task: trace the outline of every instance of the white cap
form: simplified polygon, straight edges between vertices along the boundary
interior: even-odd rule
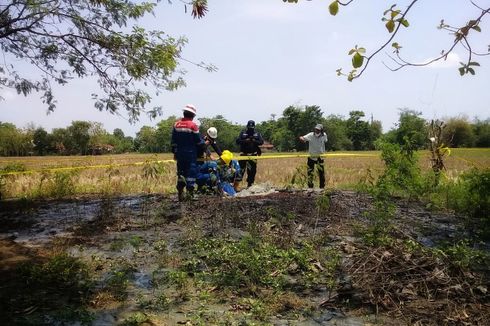
[[[218,134],[217,129],[214,127],[210,127],[207,131],[208,136],[214,139],[216,139]]]
[[[183,111],[187,111],[194,114],[195,116],[196,114],[196,110],[195,106],[191,104],[187,104],[183,109]]]

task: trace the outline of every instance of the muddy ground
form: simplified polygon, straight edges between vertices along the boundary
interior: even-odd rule
[[[318,192],[314,191],[271,191],[266,194],[231,198],[202,196],[196,201],[177,203],[174,196],[144,195],[102,199],[90,198],[61,201],[27,202],[2,202],[0,210],[0,271],[3,283],[0,287],[0,316],[4,324],[127,325],[213,325],[373,325],[490,325],[489,274],[485,264],[461,268],[448,262],[447,255],[439,255],[432,249],[439,246],[455,244],[462,239],[471,238],[463,226],[461,218],[449,212],[428,210],[423,204],[393,198],[396,209],[393,229],[387,229],[388,241],[369,245],[363,238],[373,204],[370,196],[347,191]],[[311,243],[312,251],[302,266],[292,263],[284,269],[273,270],[267,277],[274,282],[275,276],[286,284],[276,287],[268,283],[240,283],[233,287],[217,283],[201,277],[212,269],[204,258],[195,253],[195,245],[202,239],[225,239],[230,243],[256,237],[273,244],[274,248],[302,250],[306,242]],[[24,266],[41,266],[62,252],[86,264],[92,284],[88,286],[59,288],[57,278],[43,279],[43,286],[36,286],[36,277],[43,278]],[[318,254],[325,251],[339,253],[336,265]],[[57,269],[35,269],[45,275]],[[480,243],[479,248],[488,253],[488,244]]]

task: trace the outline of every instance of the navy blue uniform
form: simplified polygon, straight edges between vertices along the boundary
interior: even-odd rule
[[[240,146],[240,155],[257,156],[261,156],[261,150],[259,146],[263,144],[264,142],[261,134],[255,130],[255,122],[252,129],[252,121],[249,121],[247,129],[241,131],[239,136],[235,142]],[[253,184],[255,179],[257,166],[257,160],[240,160],[239,163],[241,170],[241,174],[237,181],[241,181],[246,170],[247,176],[247,183],[249,187]]]

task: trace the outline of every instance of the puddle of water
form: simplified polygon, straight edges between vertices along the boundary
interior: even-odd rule
[[[80,223],[95,220],[97,217],[107,213],[116,214],[123,211],[129,211],[137,214],[149,209],[151,204],[155,202],[159,198],[156,196],[131,196],[104,200],[98,199],[91,199],[76,201],[54,201],[28,210],[10,211],[0,211],[0,220],[7,221],[14,226],[18,225],[17,221],[32,221],[34,225],[27,225],[22,228],[15,227],[15,230],[7,230],[0,233],[0,238],[14,238],[16,242],[32,246],[39,245],[49,242],[55,236],[65,236],[70,234],[69,230]]]

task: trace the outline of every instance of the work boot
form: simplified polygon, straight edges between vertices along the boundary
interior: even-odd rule
[[[184,189],[178,189],[178,201],[180,202],[184,201]]]

